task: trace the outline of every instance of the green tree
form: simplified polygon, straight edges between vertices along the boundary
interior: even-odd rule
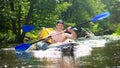
[[[0,23],[0,26],[1,24],[4,28],[4,29],[0,31],[2,31],[6,30],[7,33],[8,29],[13,31],[11,32],[16,35],[16,39],[19,43],[23,42],[24,36],[25,38],[25,33],[23,32],[21,32],[21,27],[24,25],[29,25],[31,24],[38,28],[41,27],[47,27],[45,26],[49,27],[54,25],[56,20],[61,18],[61,13],[66,11],[68,6],[72,5],[71,4],[66,2],[53,0],[43,0],[45,1],[37,0],[4,0],[3,2],[1,1],[0,11],[1,13],[0,21],[3,22],[7,22],[5,23]]]
[[[89,29],[98,35],[101,34],[108,34],[113,32],[119,23],[120,22],[119,19],[120,17],[119,12],[120,10],[119,6],[119,1],[115,0],[78,0],[1,0],[0,3],[0,30],[0,36],[4,35],[5,34],[11,33],[11,32],[16,36],[16,40],[21,43],[21,41],[22,43],[25,36],[25,33],[22,32],[21,29],[22,26],[28,24],[28,25],[32,25],[36,27],[36,29],[40,29],[40,27],[54,27],[56,20],[60,19],[64,20],[66,25],[69,26],[75,25],[78,29],[77,33],[78,33],[79,36],[81,36],[81,27],[87,28]],[[96,15],[105,11],[110,11],[111,14],[109,18],[98,21],[94,23],[93,22],[86,24],[82,24],[82,23],[87,21],[94,17]],[[109,29],[112,27],[113,27],[113,29]],[[11,35],[13,34],[8,34]],[[113,25],[110,25],[111,24]],[[100,33],[101,32],[103,33]]]
[[[116,24],[117,26],[120,21],[118,20],[120,16],[119,11],[120,7],[119,9],[119,4],[118,0],[101,0],[102,3],[106,5],[105,9],[106,7],[107,9],[110,13],[111,14],[109,18],[103,23],[101,23],[102,27],[101,25],[102,31],[100,31],[104,33],[102,34],[110,34],[114,32],[116,28]]]
[[[42,0],[44,1],[37,0],[39,1],[35,4],[35,8],[34,8],[32,17],[33,19],[32,18],[31,23],[38,29],[41,27],[54,27],[56,20],[61,19],[62,19],[61,14],[61,13],[66,11],[69,6],[71,6],[71,4],[67,2],[52,0]]]
[[[95,0],[97,1],[93,0],[64,0],[71,3],[72,3],[72,7],[71,5],[68,10],[66,11],[68,12],[65,12],[61,15],[63,15],[63,19],[67,20],[69,23],[71,20],[72,23],[76,23],[76,27],[78,28],[78,34],[81,36],[80,34],[82,34],[81,31],[81,27],[85,27],[90,28],[94,31],[96,31],[91,28],[93,27],[90,23],[86,24],[82,24],[82,23],[87,21],[94,17],[96,15],[102,12],[106,11],[108,10],[104,7],[107,6],[100,1],[102,0]],[[102,27],[99,25],[98,28],[98,29]],[[92,24],[96,24],[98,23],[94,23]],[[99,21],[97,22],[99,23]],[[102,20],[101,22],[103,22]]]

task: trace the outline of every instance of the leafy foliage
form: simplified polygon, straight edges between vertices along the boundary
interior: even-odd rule
[[[7,30],[9,31],[6,33],[1,33],[0,31],[0,39],[1,43],[0,41],[1,44],[12,43],[17,40],[15,40],[15,35],[13,35],[11,30]]]
[[[10,37],[12,37],[11,39],[13,40],[17,40],[19,41],[22,35],[23,34],[24,36],[24,33],[21,32],[21,27],[26,24],[28,24],[32,25],[36,27],[35,33],[39,33],[36,31],[39,31],[41,27],[51,27],[55,28],[55,26],[56,20],[60,19],[64,20],[66,27],[71,26],[75,26],[79,29],[78,30],[77,32],[78,36],[82,36],[78,34],[81,34],[81,27],[90,29],[93,32],[98,35],[105,34],[112,34],[115,30],[115,33],[119,34],[119,27],[117,26],[120,22],[120,16],[119,12],[120,10],[119,6],[119,1],[117,0],[1,0],[0,3],[0,37],[0,41],[5,40]],[[100,21],[94,22],[93,22],[86,24],[82,24],[82,23],[87,21],[94,17],[96,15],[105,11],[109,11],[111,14],[109,18]],[[10,35],[13,35],[13,38],[12,36]]]
[[[118,35],[120,35],[120,27],[117,27],[115,33]]]

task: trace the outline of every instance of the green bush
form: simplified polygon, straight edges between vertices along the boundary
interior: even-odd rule
[[[8,33],[1,33],[0,31],[0,39],[1,43],[0,41],[1,44],[4,43],[2,44],[7,43],[11,43],[15,42],[15,35],[13,35],[11,31],[6,32]]]
[[[115,34],[120,35],[120,27],[117,27],[115,33]]]

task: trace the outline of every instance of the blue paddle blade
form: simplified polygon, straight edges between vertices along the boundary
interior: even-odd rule
[[[108,17],[109,15],[110,17],[110,13],[108,12],[104,12],[102,13],[97,15],[89,21],[91,22],[95,22],[95,21],[103,19]]]
[[[74,27],[74,28],[71,29],[73,30],[78,30],[78,29]]]
[[[23,32],[29,32],[35,29],[34,26],[30,25],[24,25],[22,28]]]
[[[17,52],[25,52],[30,46],[30,44],[21,44],[17,46],[16,45],[15,50]]]

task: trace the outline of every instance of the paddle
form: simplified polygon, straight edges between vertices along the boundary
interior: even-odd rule
[[[15,50],[18,52],[23,52],[27,50],[30,46],[31,45],[40,41],[42,41],[46,39],[41,39],[32,43],[28,43],[20,44],[15,47]],[[72,30],[76,30],[78,29],[74,27],[73,29],[72,27]],[[62,32],[55,34],[52,36],[60,34]],[[51,38],[51,36],[46,37],[49,38]],[[64,30],[65,33],[67,30]],[[26,27],[28,27],[27,25]],[[47,47],[46,49],[48,49]]]
[[[23,32],[29,32],[35,29],[34,26],[30,25],[24,25],[22,28]]]
[[[39,40],[29,44],[21,44],[15,47],[15,50],[18,52],[23,52],[27,50],[30,46],[31,45],[40,41],[44,40],[45,39],[40,39],[42,40]],[[110,14],[109,12],[104,12],[102,13],[97,15],[87,22],[84,23],[92,22],[96,22],[95,21],[103,19],[108,17]],[[24,26],[24,30],[22,27],[23,31],[28,32],[32,30],[31,26]],[[28,30],[27,27],[30,27]],[[48,38],[51,37],[50,35]]]
[[[18,52],[25,52],[30,46],[31,45],[40,41],[44,40],[46,39],[41,39],[39,40],[34,42],[29,44],[30,43],[19,44],[19,45],[15,47],[15,50]],[[51,37],[50,35],[49,37]]]
[[[97,15],[90,20],[86,22],[80,24],[80,25],[83,24],[90,22],[97,22],[95,21],[101,20],[110,16],[110,14],[107,10],[107,12],[103,12]]]

